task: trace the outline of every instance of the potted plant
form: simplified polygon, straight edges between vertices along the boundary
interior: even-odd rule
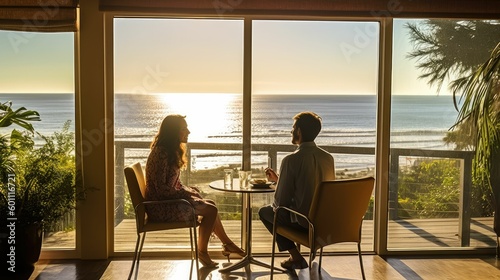
[[[75,161],[73,153],[74,149],[74,136],[69,130],[69,121],[65,124],[61,132],[57,132],[50,136],[44,136],[36,133],[30,122],[40,120],[39,115],[36,111],[26,110],[24,107],[14,111],[11,107],[12,103],[0,103],[0,127],[6,127],[16,123],[25,130],[21,131],[14,129],[9,134],[0,135],[0,177],[0,217],[2,225],[0,229],[0,245],[6,271],[21,278],[31,275],[40,253],[43,236],[43,230],[53,224],[69,211],[75,207]]]

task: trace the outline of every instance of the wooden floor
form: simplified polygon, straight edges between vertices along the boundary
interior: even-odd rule
[[[363,257],[366,279],[433,279],[500,279],[500,262],[494,255],[482,256],[469,255],[463,256],[449,256],[383,257],[366,253]],[[215,270],[201,269],[190,274],[191,262],[176,255],[176,251],[183,251],[189,242],[189,237],[186,230],[174,230],[167,232],[149,233],[144,246],[146,251],[171,251],[163,257],[143,258],[135,279],[155,280],[160,279],[196,279],[199,272],[201,279],[219,280],[246,279],[269,279],[269,270],[258,266],[253,265],[246,269],[241,269],[229,274],[222,274]],[[458,219],[433,219],[431,220],[408,220],[390,221],[389,226],[388,248],[441,248],[460,247],[460,239],[458,233]],[[127,279],[132,256],[99,261],[65,260],[40,260],[37,264],[35,270],[30,279],[37,280],[61,279],[66,280]],[[355,244],[339,244],[327,247],[326,251],[337,255],[323,257],[321,275],[317,273],[317,259],[313,265],[313,270],[305,269],[286,274],[280,273],[274,279],[336,280],[361,279],[360,266],[356,255],[341,253],[356,251]],[[470,247],[494,247],[496,242],[492,228],[492,218],[472,219]],[[136,237],[134,220],[125,220],[115,227],[115,251],[126,255],[133,251]],[[252,250],[259,260],[270,264],[270,259],[266,254],[270,252],[271,236],[258,220],[253,222]],[[44,248],[68,246],[74,246],[74,231],[45,238]],[[367,252],[373,251],[373,221],[364,221],[362,249]],[[239,221],[224,221],[227,233],[237,244],[241,244],[240,235],[241,229]],[[221,263],[220,267],[228,265],[227,259],[220,259],[220,243],[216,240],[212,240],[210,249],[214,258]],[[166,259],[167,256],[176,260]],[[283,255],[276,260],[283,259]]]
[[[385,258],[375,255],[364,255],[363,257],[366,279],[386,280],[413,279],[417,280],[422,279],[436,280],[449,279],[459,280],[494,279],[500,279],[500,262],[493,256],[477,257],[479,256],[433,257],[391,257]],[[118,280],[127,279],[131,263],[131,259],[112,259],[100,261],[43,260],[38,262],[30,279],[37,280],[98,280]],[[307,269],[297,270],[287,274],[281,273],[275,275],[274,279],[334,280],[361,279],[360,266],[356,255],[340,255],[323,257],[321,273],[317,272],[318,266],[316,260],[312,266],[312,270]],[[147,280],[166,279],[178,280],[187,279],[197,279],[197,271],[190,275],[191,261],[185,260],[142,259],[139,269],[132,279],[143,279]],[[270,279],[270,270],[253,265],[246,269],[241,269],[228,274],[220,274],[217,269],[199,269],[200,279],[220,280],[239,279]],[[257,258],[263,262],[270,263],[270,258]],[[228,265],[227,260],[217,260],[223,264],[219,267]],[[283,258],[277,258],[278,261]]]

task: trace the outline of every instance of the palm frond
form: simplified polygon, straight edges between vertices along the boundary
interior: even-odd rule
[[[500,141],[500,126],[498,116],[498,111],[500,96],[500,78],[500,42],[492,52],[490,58],[467,77],[456,81],[453,85],[453,90],[454,100],[460,94],[460,99],[463,103],[460,109],[455,126],[460,123],[467,121],[475,124],[477,128],[476,143],[476,168],[483,168],[486,172],[482,173],[484,181],[489,183],[489,178],[491,170],[491,159],[494,153],[499,153],[500,149],[499,145]]]
[[[24,107],[21,107],[16,110],[12,110],[12,102],[8,101],[0,104],[0,127],[7,127],[13,124],[16,124],[25,129],[33,133],[34,131],[33,125],[29,122],[36,121],[41,121],[38,111],[28,110]]]

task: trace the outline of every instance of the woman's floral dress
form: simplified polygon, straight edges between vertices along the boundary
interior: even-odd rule
[[[197,190],[183,185],[180,180],[180,169],[175,166],[171,166],[167,164],[167,153],[163,147],[154,147],[149,155],[146,166],[146,200],[151,200],[155,201],[173,199],[186,199],[196,208],[206,204],[206,203],[200,195]],[[148,215],[148,219],[152,221],[186,221],[192,212],[188,209],[186,205],[173,204],[165,205],[154,204],[147,206],[146,210]]]

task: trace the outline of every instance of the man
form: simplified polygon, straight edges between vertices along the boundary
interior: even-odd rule
[[[262,207],[259,211],[259,217],[268,230],[272,233],[273,227],[274,211],[279,206],[285,206],[297,211],[307,216],[315,189],[322,181],[335,179],[334,164],[334,160],[331,154],[318,147],[314,141],[321,129],[321,118],[316,114],[312,112],[302,112],[294,116],[294,121],[291,132],[292,136],[292,143],[298,146],[295,152],[284,157],[281,164],[279,178],[275,171],[270,168],[266,168],[266,175],[269,181],[276,181],[277,185],[273,204]],[[290,256],[287,260],[281,262],[282,267],[289,270],[307,268],[307,263],[300,253],[294,242],[282,236],[277,235],[276,240],[279,251],[289,250]],[[292,226],[300,230],[308,231],[308,224],[306,220],[298,216],[285,211],[281,211],[276,223]]]

